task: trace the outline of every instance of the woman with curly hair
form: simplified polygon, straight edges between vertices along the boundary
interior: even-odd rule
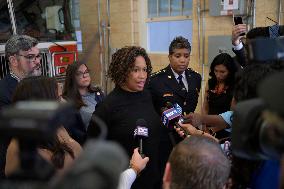
[[[108,128],[107,139],[115,141],[122,145],[130,157],[131,157],[134,148],[137,147],[138,143],[134,136],[134,131],[139,124],[141,124],[139,120],[144,119],[147,125],[139,125],[144,127],[148,127],[148,135],[143,142],[143,152],[150,160],[146,168],[135,181],[132,186],[132,188],[150,189],[159,188],[158,183],[160,178],[158,168],[158,150],[159,138],[160,119],[153,106],[151,96],[148,90],[143,88],[148,81],[152,68],[150,60],[146,52],[143,48],[134,46],[128,46],[118,50],[117,52],[113,54],[108,73],[109,76],[116,85],[113,91],[104,99],[102,103],[99,103],[93,115],[97,116],[105,122]],[[97,125],[91,121],[88,130],[88,135],[91,137],[95,136],[99,133]]]
[[[87,65],[84,63],[78,62],[76,62],[67,66],[66,77],[62,96],[65,100],[74,102],[76,107],[80,112],[83,121],[86,129],[87,130],[92,114],[95,110],[96,104],[101,101],[102,101],[103,97],[103,94],[100,88],[91,85],[91,79]]]
[[[215,57],[213,61],[210,66],[210,71],[209,76],[211,76],[206,87],[204,100],[203,109],[202,113],[212,115],[219,114],[230,110],[230,108],[233,96],[234,83],[235,75],[237,68],[232,57],[226,53],[221,53]],[[223,129],[225,128],[220,128],[212,127],[212,131],[217,133],[216,137],[220,139],[220,138],[227,137],[228,133]]]

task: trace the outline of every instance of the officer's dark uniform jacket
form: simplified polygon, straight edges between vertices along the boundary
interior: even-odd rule
[[[185,75],[187,80],[188,86],[188,92],[180,86],[173,73],[169,64],[169,66],[151,75],[149,83],[147,87],[151,92],[154,106],[159,115],[161,115],[161,109],[165,106],[167,102],[171,102],[173,104],[177,103],[181,106],[183,110],[183,114],[186,113],[194,112],[198,102],[198,98],[201,85],[201,75],[189,68],[185,70]],[[165,127],[160,127],[160,135],[159,156],[160,164],[159,166],[160,170],[160,174],[163,175],[165,166],[171,151],[174,145],[183,139],[175,132]]]
[[[182,107],[183,113],[187,114],[195,111],[198,102],[198,98],[201,86],[201,78],[200,74],[196,72],[189,68],[185,70],[185,74],[188,85],[188,91],[181,88],[176,79],[171,69],[170,65],[165,68],[157,72],[152,74],[150,79],[148,88],[151,92],[155,108],[158,113],[161,114],[161,108],[165,106],[166,102],[171,102],[172,104],[177,103]]]

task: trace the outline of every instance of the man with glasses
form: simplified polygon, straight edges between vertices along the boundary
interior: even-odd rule
[[[19,81],[26,77],[33,76],[37,76],[41,75],[41,67],[40,62],[41,58],[39,50],[37,46],[38,42],[37,40],[29,36],[23,35],[13,35],[7,42],[5,46],[5,55],[9,62],[10,73],[1,80],[0,81],[0,110],[5,106],[11,104],[12,95]],[[10,142],[10,138],[0,138],[0,178],[3,178],[5,176],[4,172],[5,168],[6,152],[8,146]]]

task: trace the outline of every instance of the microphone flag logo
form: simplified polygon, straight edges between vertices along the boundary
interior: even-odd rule
[[[148,137],[148,128],[139,126],[138,125],[134,131],[134,136],[139,136]]]

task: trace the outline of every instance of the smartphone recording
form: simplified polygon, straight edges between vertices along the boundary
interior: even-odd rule
[[[238,16],[234,16],[233,19],[234,19],[234,23],[235,25],[242,24],[243,24],[243,22],[242,17]],[[245,34],[246,33],[241,33],[240,36],[244,36]]]
[[[242,24],[243,24],[242,17],[236,16],[238,17],[234,17],[234,21],[235,25]]]

